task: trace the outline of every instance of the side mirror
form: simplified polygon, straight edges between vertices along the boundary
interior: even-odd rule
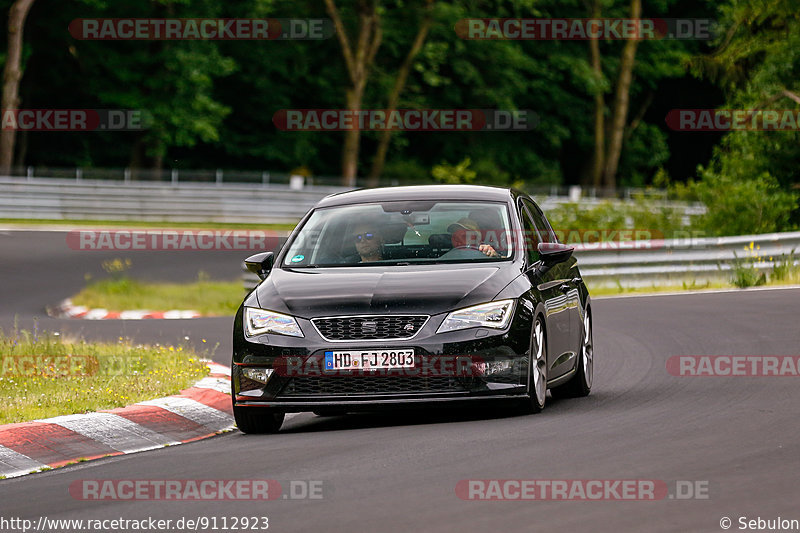
[[[257,274],[260,279],[263,280],[268,276],[273,266],[275,257],[273,252],[260,252],[245,259],[246,268],[251,272]]]
[[[552,267],[569,259],[575,248],[564,244],[556,243],[538,243],[538,250],[542,262],[545,267],[548,268]]]

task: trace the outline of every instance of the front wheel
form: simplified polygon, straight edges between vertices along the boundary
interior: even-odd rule
[[[555,388],[551,392],[554,398],[567,398],[584,397],[590,394],[593,378],[593,340],[591,314],[587,308],[583,320],[583,332],[581,345],[579,359],[576,363],[577,368],[574,376],[565,384]]]
[[[278,432],[284,420],[285,414],[282,412],[278,412],[271,408],[253,407],[243,407],[233,406],[233,411],[236,424],[239,430],[247,434],[266,434]]]
[[[525,402],[524,408],[526,412],[533,413],[539,413],[544,409],[546,400],[547,386],[547,346],[546,333],[540,317],[537,317],[534,326],[531,338],[529,366],[529,382],[528,391],[529,397]]]

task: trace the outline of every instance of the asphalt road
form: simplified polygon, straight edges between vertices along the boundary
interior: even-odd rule
[[[278,435],[258,436],[233,433],[196,443],[86,463],[16,479],[0,481],[1,517],[114,519],[269,516],[269,531],[644,531],[720,531],[720,518],[730,517],[737,530],[739,517],[799,519],[800,429],[797,417],[800,395],[798,377],[674,377],[666,371],[666,360],[673,355],[798,355],[800,343],[800,289],[595,300],[595,358],[595,388],[588,398],[551,401],[542,414],[524,416],[500,409],[364,414],[325,418],[303,413],[290,419]],[[324,484],[322,500],[180,502],[80,501],[67,490],[72,482],[90,479],[261,479],[316,480]],[[463,501],[455,494],[456,483],[468,479],[662,479],[674,494],[678,480],[708,487],[708,499],[665,499],[657,501]],[[6,263],[7,241],[2,246],[0,322],[19,312],[22,321],[45,303],[36,298],[68,296],[90,263],[78,257],[66,265],[46,265],[47,251]],[[43,325],[80,330],[89,337],[134,332],[142,338],[178,338],[186,332],[229,347],[230,319],[161,322],[153,327],[116,321],[80,326],[54,320]],[[200,257],[204,270],[217,261]],[[27,279],[30,295],[18,287]],[[57,277],[35,285],[49,274]]]

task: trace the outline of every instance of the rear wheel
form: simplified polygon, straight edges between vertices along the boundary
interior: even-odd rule
[[[539,413],[544,409],[546,400],[547,386],[547,363],[546,359],[547,349],[546,333],[541,318],[537,316],[534,326],[531,338],[529,369],[529,385],[528,389],[529,399],[526,400],[524,407],[526,412],[533,413]]]
[[[570,398],[587,396],[591,390],[593,378],[593,343],[591,313],[587,309],[583,319],[583,332],[580,350],[579,359],[576,363],[577,367],[575,375],[565,384],[552,389],[551,392],[554,398]]]
[[[271,408],[251,407],[241,407],[233,406],[234,416],[238,429],[244,433],[249,434],[265,434],[278,432],[284,420],[285,414],[282,412],[278,412]]]

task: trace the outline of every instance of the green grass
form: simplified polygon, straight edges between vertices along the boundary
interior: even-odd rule
[[[654,294],[666,292],[694,291],[699,290],[713,290],[739,288],[746,288],[735,283],[715,282],[701,284],[691,283],[685,283],[681,285],[671,285],[628,288],[619,286],[613,287],[592,287],[590,281],[587,285],[591,296],[602,296],[626,294]],[[785,276],[785,278],[778,280],[768,276],[766,282],[761,284],[762,287],[772,287],[800,285],[800,272],[795,271]]]
[[[208,368],[201,359],[209,354],[198,354],[186,346],[136,345],[121,337],[115,343],[89,343],[79,339],[66,339],[57,334],[38,334],[25,331],[16,331],[6,334],[0,330],[0,425],[62,415],[75,414],[126,406],[138,402],[175,394],[208,374]]]
[[[91,283],[71,299],[73,304],[112,311],[141,310],[163,311],[172,310],[194,310],[205,316],[232,316],[236,311],[243,298],[244,293],[242,281],[215,281],[203,279],[188,284],[168,283],[144,283],[125,276],[114,279],[100,280]]]
[[[681,285],[673,284],[661,286],[639,287],[633,287],[629,288],[620,286],[610,287],[592,287],[590,281],[587,281],[589,292],[591,296],[601,296],[627,294],[646,294],[668,292],[675,292],[697,290],[730,289],[731,285],[723,282],[711,283],[707,283],[698,285],[694,283],[689,284],[685,283]]]
[[[30,219],[0,218],[0,225],[39,226],[63,226],[72,228],[76,226],[138,228],[185,228],[208,229],[240,229],[263,230],[292,230],[296,224],[290,223],[257,224],[247,223],[220,223],[199,221],[195,222],[144,221],[94,220],[77,219],[73,220],[52,220]]]

